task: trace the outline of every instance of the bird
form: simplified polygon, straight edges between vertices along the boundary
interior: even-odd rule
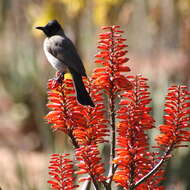
[[[82,79],[83,76],[87,77],[85,69],[82,61],[78,53],[76,48],[71,40],[66,36],[64,31],[62,27],[57,20],[51,20],[44,26],[37,26],[36,29],[43,31],[43,32],[46,36],[45,41],[44,39],[43,47],[45,55],[48,61],[52,66],[52,67],[64,76],[65,73],[70,72],[72,76],[76,93],[76,96],[79,103],[85,106],[89,106],[94,107],[95,105],[86,89]]]

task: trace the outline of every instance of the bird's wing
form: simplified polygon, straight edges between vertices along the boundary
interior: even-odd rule
[[[49,38],[49,50],[51,54],[61,61],[70,68],[74,70],[78,73],[82,75],[82,76],[86,76],[85,69],[81,60],[78,54],[76,49],[71,40],[66,37],[60,36],[61,35],[57,35],[55,36],[51,36],[53,37]]]

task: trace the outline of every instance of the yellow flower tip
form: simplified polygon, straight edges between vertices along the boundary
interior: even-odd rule
[[[64,78],[67,79],[72,79],[72,75],[70,73],[66,73],[65,75],[64,73]]]

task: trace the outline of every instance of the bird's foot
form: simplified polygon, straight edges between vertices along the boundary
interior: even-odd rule
[[[55,88],[59,86],[62,82],[64,78],[64,73],[57,72],[55,77],[49,80],[49,84],[51,85],[51,88]]]
[[[58,84],[59,82],[59,84],[63,82],[62,81],[64,78],[64,74],[66,73],[62,72],[57,72],[56,75],[55,79],[54,77],[55,82],[56,80]]]
[[[58,84],[62,83],[63,79],[64,79],[64,75],[65,73],[64,72],[60,73],[62,72],[58,72],[56,73],[56,77],[53,79],[58,82],[56,83],[60,83]]]

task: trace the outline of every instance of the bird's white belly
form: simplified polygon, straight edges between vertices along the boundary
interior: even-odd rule
[[[44,47],[44,50],[46,57],[48,61],[52,66],[53,68],[60,72],[66,72],[67,70],[67,69],[66,65],[54,56],[48,51],[48,44],[49,46],[48,41],[48,39],[45,39],[43,49]]]

